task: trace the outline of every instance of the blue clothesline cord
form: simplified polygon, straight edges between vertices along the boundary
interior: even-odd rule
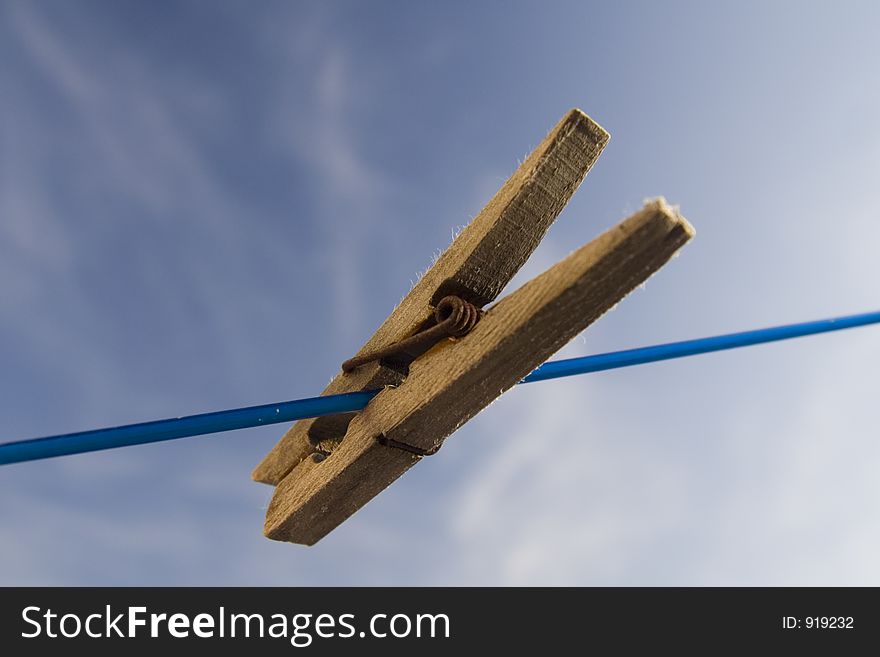
[[[292,421],[306,418],[362,410],[379,390],[366,391],[302,399],[160,420],[0,444],[0,465],[101,450],[163,441]]]
[[[577,358],[546,362],[525,378],[522,383],[536,382],[556,378],[602,371],[737,348],[880,323],[880,311],[871,312],[753,330],[644,347]]]
[[[366,391],[317,397],[120,426],[0,444],[0,465],[175,439],[361,410],[380,391]],[[521,383],[528,383],[637,365],[857,327],[880,323],[880,311],[865,313],[644,347],[577,358],[546,362],[525,378]]]

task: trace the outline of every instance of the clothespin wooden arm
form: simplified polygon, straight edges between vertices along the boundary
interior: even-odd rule
[[[363,354],[397,342],[418,332],[431,316],[433,306],[446,295],[455,294],[480,307],[493,301],[530,255],[601,153],[609,138],[608,133],[582,112],[576,109],[567,113],[525,161],[518,168],[485,207],[406,296],[358,353]],[[318,444],[329,450],[344,436],[353,413],[300,421],[294,424],[252,473],[255,480],[276,485],[298,464],[315,451]],[[375,362],[334,378],[322,394],[335,394],[400,384],[406,372]]]
[[[442,342],[412,363],[407,378],[397,387],[383,390],[350,422],[344,439],[322,463],[305,458],[278,485],[269,507],[264,531],[269,538],[307,544],[316,542],[366,503],[420,459],[414,452],[435,450],[448,435],[515,384],[660,268],[693,234],[692,226],[662,199],[658,199],[494,305],[469,334],[459,340]]]

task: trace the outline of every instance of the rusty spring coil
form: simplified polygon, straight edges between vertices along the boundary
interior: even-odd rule
[[[362,365],[376,360],[392,359],[396,356],[418,356],[441,340],[448,337],[462,337],[474,328],[482,316],[482,311],[474,305],[457,296],[449,295],[440,300],[434,311],[434,325],[410,337],[381,349],[348,359],[342,365],[343,372],[350,372]]]

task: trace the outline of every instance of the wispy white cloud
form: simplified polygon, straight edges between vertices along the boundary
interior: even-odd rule
[[[364,299],[368,290],[364,274],[376,261],[376,246],[386,241],[383,236],[389,225],[388,213],[383,211],[383,202],[394,189],[394,180],[368,164],[356,137],[364,127],[360,106],[366,92],[364,80],[378,73],[365,68],[368,64],[356,61],[331,30],[307,23],[308,27],[298,26],[295,37],[278,44],[275,54],[298,74],[282,81],[279,101],[271,128],[290,150],[290,157],[313,172],[317,180],[319,204],[315,209],[317,225],[322,226],[320,248],[323,253],[315,260],[317,280],[328,283],[333,312],[331,325],[343,341],[350,344],[362,333],[365,314]],[[316,39],[320,43],[303,56],[303,44]]]
[[[474,468],[456,491],[452,508],[458,509],[450,525],[469,572],[459,573],[478,583],[535,584],[611,583],[625,577],[633,559],[639,557],[637,546],[655,541],[658,532],[681,521],[684,482],[679,473],[683,466],[664,454],[660,446],[639,450],[633,442],[622,442],[621,429],[614,427],[614,418],[603,414],[595,382],[582,380],[559,385],[517,389],[474,422],[480,435],[480,467]],[[635,480],[642,483],[637,489],[625,484]],[[490,561],[486,556],[494,551],[495,557]]]
[[[11,239],[4,242],[17,266],[14,291],[39,288],[41,295],[59,295],[58,278],[65,278],[63,303],[80,312],[100,313],[100,292],[77,284],[86,257],[102,248],[108,232],[129,229],[136,236],[145,233],[139,222],[152,221],[162,225],[154,234],[167,236],[161,253],[146,254],[147,245],[125,245],[140,257],[126,266],[137,277],[135,293],[145,296],[153,310],[183,324],[194,317],[189,308],[198,308],[198,325],[189,324],[190,331],[213,332],[224,359],[244,370],[249,364],[246,313],[228,303],[231,297],[263,311],[278,306],[263,287],[241,277],[254,271],[254,262],[271,271],[283,271],[290,258],[289,247],[252,231],[251,217],[259,212],[221,180],[216,165],[195,138],[187,108],[192,102],[201,107],[207,93],[211,105],[222,105],[223,97],[198,78],[172,85],[154,68],[124,52],[108,60],[100,51],[53,32],[34,9],[19,5],[13,16],[16,35],[25,53],[66,108],[64,121],[55,126],[54,107],[41,110],[42,100],[23,93],[12,96],[5,115],[14,136],[4,157],[3,202],[5,211],[2,226]],[[101,351],[91,354],[103,377],[126,377]],[[52,162],[60,146],[82,154],[89,162]],[[92,218],[68,203],[78,200],[91,211],[105,198],[109,209]],[[73,191],[65,196],[49,193],[48,182],[55,177]],[[50,326],[49,322],[24,318],[16,324],[31,330]],[[137,208],[137,216],[125,216],[123,208]],[[45,139],[32,139],[48,128]],[[53,335],[65,339],[65,332],[55,330]],[[44,279],[53,269],[55,278]]]

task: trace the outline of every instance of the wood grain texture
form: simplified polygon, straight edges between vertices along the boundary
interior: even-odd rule
[[[379,435],[423,449],[435,447],[457,428],[509,389],[666,263],[694,234],[691,225],[662,199],[654,200],[628,219],[575,252],[492,307],[469,335],[441,343],[412,363],[408,377],[397,387],[383,390],[351,421],[344,439],[327,459],[317,465],[308,458],[278,485],[268,510],[264,532],[271,539],[310,544],[316,542],[366,503],[420,459],[410,453],[378,444]]]
[[[430,318],[433,305],[448,294],[456,294],[481,307],[493,300],[525,262],[600,155],[609,138],[608,133],[581,111],[574,108],[565,115],[469,225],[458,235],[451,245],[406,296],[357,354],[365,353],[398,341],[416,333]],[[353,414],[301,420],[294,424],[252,473],[253,480],[275,485],[295,466],[315,450],[313,443],[321,443],[321,448],[330,452],[343,437]],[[347,374],[338,374],[321,394],[335,394],[399,384],[406,373],[378,363],[371,363]]]

